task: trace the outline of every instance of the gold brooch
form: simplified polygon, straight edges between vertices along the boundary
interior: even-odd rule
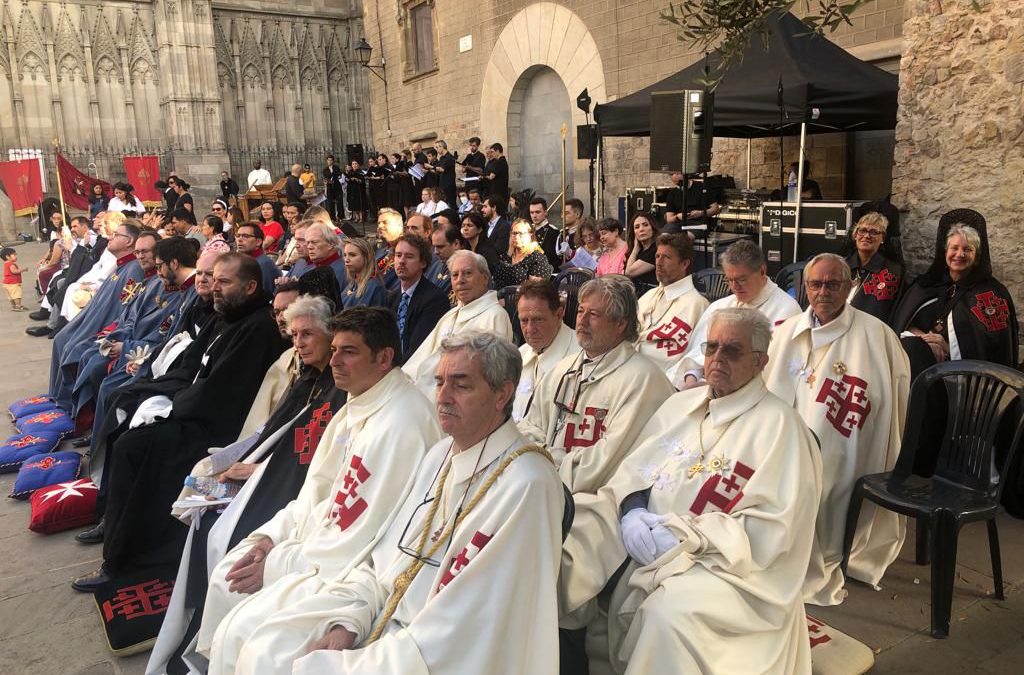
[[[846,364],[842,361],[838,361],[833,364],[832,368],[834,373],[838,376],[843,376],[847,372],[847,368]]]

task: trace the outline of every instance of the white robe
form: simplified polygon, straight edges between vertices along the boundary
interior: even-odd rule
[[[299,373],[301,362],[295,349],[291,348],[284,351],[268,370],[238,437],[242,439],[260,431],[281,398],[289,389]]]
[[[507,455],[527,443],[509,420],[482,442],[454,456],[442,495],[443,503],[432,523],[424,524],[429,508],[421,503],[433,495],[452,441],[447,437],[434,446],[419,470],[415,486],[391,528],[366,561],[323,596],[322,623],[315,632],[298,636],[307,643],[322,637],[331,625],[343,625],[357,634],[357,650],[312,652],[294,663],[293,675],[341,673],[348,675],[460,675],[493,673],[557,675],[558,651],[556,584],[564,502],[562,487],[548,457],[530,452],[515,459],[455,530],[450,543],[433,556],[440,566],[424,566],[407,590],[379,641],[362,647],[391,593],[397,576],[409,568],[414,559],[398,550],[400,542],[415,548],[424,526],[435,532],[445,520],[454,521],[465,493],[468,502]],[[273,671],[256,670],[257,661],[246,661],[242,672],[262,675]],[[281,632],[294,630],[286,617],[276,626]],[[271,648],[272,643],[253,644],[253,653]]]
[[[117,256],[105,249],[99,259],[84,275],[67,287],[62,305],[60,309],[61,315],[69,321],[73,319],[81,312],[84,307],[78,307],[73,301],[77,292],[85,284],[91,284],[93,296],[102,284],[113,272],[116,268]]]
[[[557,363],[567,356],[577,354],[580,349],[576,340],[574,331],[564,323],[560,323],[559,331],[550,345],[539,356],[529,344],[523,344],[519,349],[522,359],[522,374],[516,392],[513,407],[513,420],[517,423],[523,419],[532,402],[536,386]]]
[[[627,556],[621,541],[619,505],[627,495],[650,488],[648,511],[668,518],[665,525],[681,542],[645,567],[631,560],[611,597],[608,625],[613,668],[618,672],[641,674],[658,673],[773,674],[810,673],[810,649],[801,593],[803,575],[813,548],[813,531],[807,526],[814,517],[821,489],[821,463],[813,437],[793,409],[768,392],[759,376],[729,396],[711,400],[708,387],[683,392],[670,398],[648,422],[638,443],[608,485],[596,495],[577,495],[575,523],[563,548],[563,564],[559,587],[561,613],[569,614],[595,597]],[[700,460],[702,423],[705,467],[717,459],[722,469],[689,475],[689,468]]]
[[[735,295],[729,295],[710,304],[692,333],[687,350],[683,357],[668,374],[670,379],[677,389],[681,389],[686,374],[691,373],[703,380],[703,362],[702,345],[706,341],[711,317],[718,309],[739,307],[757,309],[771,322],[773,329],[779,326],[788,318],[800,314],[801,310],[797,302],[769,278],[764,288],[749,304],[738,301]]]
[[[196,651],[210,658],[210,673],[233,673],[239,652],[253,634],[279,611],[317,593],[326,584],[342,578],[369,553],[394,519],[397,506],[402,503],[411,488],[417,467],[431,445],[441,436],[432,404],[424,398],[400,369],[394,369],[368,391],[349,400],[326,427],[320,450],[315,455],[297,498],[235,547],[213,568]],[[263,589],[250,595],[229,592],[224,577],[234,563],[263,535],[275,543],[265,561]],[[278,648],[273,655],[284,656]]]
[[[844,598],[842,573],[839,568],[849,500],[855,481],[863,475],[892,470],[899,453],[909,393],[910,372],[908,359],[895,333],[878,319],[847,305],[839,317],[826,325],[814,329],[811,309],[790,319],[774,331],[766,378],[770,390],[796,409],[820,441],[823,464],[823,492],[816,526],[818,549],[812,558],[805,588],[805,599],[815,605],[839,604]],[[887,568],[897,557],[905,535],[903,518],[865,502],[859,519],[848,568],[849,576],[876,586]],[[816,371],[809,387],[807,370]]]
[[[694,287],[692,276],[688,275],[682,279],[666,286],[662,285],[650,290],[639,299],[639,316],[641,327],[637,348],[640,353],[655,362],[668,374],[683,357],[689,347],[691,336],[701,317],[710,304]]]
[[[435,383],[434,379],[436,367],[440,361],[440,350],[441,342],[450,335],[471,330],[487,332],[512,341],[512,327],[506,310],[500,305],[495,291],[487,291],[479,298],[465,305],[459,304],[443,315],[429,335],[403,366],[403,370],[410,376],[423,393],[433,400]]]
[[[528,414],[519,425],[522,433],[536,442],[546,445],[559,468],[560,475],[571,492],[596,492],[613,474],[649,418],[674,391],[661,369],[651,361],[637,353],[632,344],[624,342],[583,367],[583,380],[574,411],[562,410],[556,402],[567,405],[571,402],[579,378],[575,373],[583,357],[583,352],[565,357],[541,381]]]

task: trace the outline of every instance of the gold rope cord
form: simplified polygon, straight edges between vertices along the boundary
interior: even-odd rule
[[[451,461],[444,468],[436,490],[434,502],[427,516],[417,547],[417,558],[410,567],[396,578],[393,590],[379,619],[364,646],[371,644],[379,638],[395,612],[397,607],[419,572],[425,565],[425,560],[431,558],[494,484],[497,479],[516,458],[528,453],[538,453],[554,465],[554,461],[543,445],[525,445],[510,453],[490,476],[484,482],[458,516],[435,541],[428,552],[424,555],[423,550],[441,499],[443,488],[451,466]]]

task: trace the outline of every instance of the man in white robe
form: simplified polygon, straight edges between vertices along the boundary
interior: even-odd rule
[[[633,348],[638,336],[637,302],[632,281],[621,275],[606,275],[586,282],[580,289],[575,335],[582,351],[562,359],[543,379],[537,388],[530,410],[520,425],[521,432],[535,442],[546,444],[557,464],[563,481],[572,492],[596,492],[612,475],[648,419],[673,392],[671,385],[660,368]]]
[[[691,274],[694,255],[692,242],[686,234],[663,234],[658,237],[655,261],[655,272],[659,285],[642,296],[639,301],[640,335],[636,345],[639,352],[659,365],[668,374],[683,357],[689,347],[691,335],[709,304],[707,300],[695,288]]]
[[[783,675],[811,673],[810,650],[801,592],[803,575],[812,552],[814,535],[808,524],[813,520],[821,490],[821,466],[815,440],[796,412],[768,391],[761,376],[771,335],[768,321],[754,310],[730,308],[716,314],[709,328],[704,366],[709,386],[675,394],[651,417],[637,444],[607,486],[596,495],[577,494],[575,521],[564,547],[559,589],[561,613],[569,614],[596,596],[625,560],[629,562],[613,591],[608,613],[611,664],[615,672],[632,674],[685,673],[744,674],[753,672]]]
[[[522,421],[532,404],[537,384],[557,363],[567,356],[578,353],[579,349],[573,330],[564,323],[564,308],[557,289],[550,280],[528,279],[520,287],[517,303],[517,313],[525,343],[519,349],[522,359],[522,374],[516,391],[512,418],[517,423]]]
[[[703,385],[703,377],[701,344],[705,341],[709,319],[716,310],[729,307],[750,307],[758,310],[769,319],[773,327],[777,327],[790,317],[799,314],[801,310],[799,304],[768,277],[766,264],[761,250],[753,241],[741,240],[729,246],[721,257],[723,270],[733,294],[710,304],[691,335],[687,352],[668,375],[678,390]]]
[[[457,251],[448,260],[452,290],[458,302],[456,306],[442,316],[433,330],[402,367],[428,398],[433,398],[434,374],[440,359],[440,345],[447,336],[471,330],[488,332],[508,340],[512,340],[512,326],[507,312],[498,302],[496,291],[487,291],[490,278],[490,272],[484,257],[471,251]]]
[[[792,318],[776,329],[770,354],[770,365],[766,379],[769,389],[797,411],[819,439],[823,464],[823,492],[816,527],[818,550],[814,554],[805,585],[805,601],[819,605],[839,604],[845,596],[840,567],[846,516],[853,485],[860,476],[892,470],[899,452],[909,394],[910,371],[908,360],[894,331],[876,318],[845,303],[852,284],[850,270],[843,258],[830,254],[815,257],[805,268],[804,279],[811,305],[805,313]],[[906,531],[901,516],[865,502],[859,518],[847,575],[877,586],[888,566],[897,558]]]
[[[196,650],[210,659],[210,673],[233,673],[241,650],[262,625],[275,622],[278,613],[297,606],[349,572],[362,561],[392,523],[398,507],[408,495],[419,462],[441,435],[432,406],[393,361],[400,348],[397,326],[388,315],[367,330],[365,320],[356,327],[353,313],[386,313],[379,308],[356,308],[340,313],[329,326],[334,332],[331,365],[336,385],[350,394],[347,403],[330,422],[296,499],[234,548],[213,568]],[[277,649],[266,657],[285,658],[285,654]],[[295,626],[306,625],[293,618]]]
[[[283,614],[256,633],[242,651],[236,672],[254,675],[347,673],[356,674],[460,675],[491,672],[556,675],[558,666],[556,585],[564,503],[563,490],[547,453],[520,435],[510,419],[514,391],[520,375],[520,358],[514,344],[490,334],[470,331],[445,339],[436,375],[436,406],[443,430],[450,435],[434,445],[417,472],[415,484],[394,522],[366,560],[348,575],[301,608]],[[304,621],[312,615],[320,618],[315,631],[294,620],[299,610]],[[306,655],[293,662],[280,653],[293,654],[295,645]]]

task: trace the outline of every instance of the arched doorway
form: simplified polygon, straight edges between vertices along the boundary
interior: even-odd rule
[[[549,203],[562,191],[562,145],[561,130],[563,123],[568,131],[565,141],[565,179],[568,190],[572,193],[575,149],[572,130],[572,108],[568,91],[562,79],[551,67],[537,64],[525,70],[514,86],[509,101],[507,117],[509,139],[508,156],[511,170],[510,185],[513,192],[532,188],[537,195],[545,197]]]

